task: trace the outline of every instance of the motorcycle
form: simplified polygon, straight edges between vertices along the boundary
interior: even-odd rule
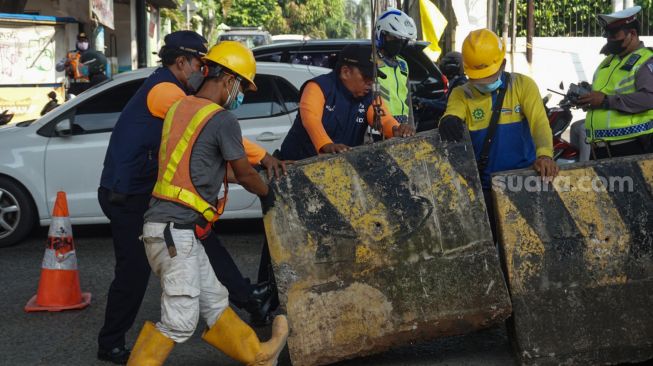
[[[553,138],[553,159],[559,163],[565,164],[568,163],[574,163],[579,161],[580,155],[578,148],[563,138],[562,135],[571,124],[573,117],[571,110],[573,108],[578,108],[576,99],[590,91],[585,84],[578,85],[571,83],[565,94],[551,89],[546,90],[563,96],[563,99],[559,102],[557,106],[549,107],[547,105],[551,97],[551,93],[543,98],[544,105],[552,132]],[[564,85],[561,81],[560,89],[564,90]]]

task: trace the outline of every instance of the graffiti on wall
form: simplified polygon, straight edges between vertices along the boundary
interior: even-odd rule
[[[6,27],[0,26],[0,85],[15,84],[33,84],[56,83],[55,62],[55,28],[50,26]]]

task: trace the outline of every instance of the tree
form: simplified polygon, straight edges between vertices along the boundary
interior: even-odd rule
[[[600,36],[602,31],[596,19],[597,14],[612,12],[611,1],[564,0],[534,1],[535,36]],[[653,30],[651,26],[652,20],[652,14],[650,10],[653,5],[653,0],[641,0],[636,3],[644,8],[640,16],[643,28],[643,34],[650,34]],[[526,36],[527,1],[519,1],[517,9],[517,36]],[[501,0],[499,14],[504,12],[506,0]]]
[[[362,0],[357,1],[351,0],[347,0],[345,7],[345,12],[346,18],[351,20],[354,25],[354,37],[360,39],[369,38],[370,36],[368,25],[371,19],[369,2]]]
[[[226,18],[226,23],[230,26],[263,27],[270,18],[274,15],[276,8],[279,7],[275,0],[239,0],[233,2]]]

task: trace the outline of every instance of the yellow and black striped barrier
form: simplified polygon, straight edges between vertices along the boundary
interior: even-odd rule
[[[404,139],[394,139],[357,148],[344,154],[311,158],[292,166],[287,177],[273,184],[277,199],[275,206],[263,217],[282,305],[286,308],[291,327],[288,343],[293,366],[321,365],[377,352],[419,340],[468,332],[502,322],[511,312],[507,289],[500,269],[497,251],[493,244],[472,149],[469,143],[443,144],[435,131]]]
[[[514,311],[511,327],[518,356],[524,365],[593,365],[640,361],[653,358],[653,154],[636,157],[618,158],[563,167],[554,184],[545,185],[528,169],[493,176],[493,187],[502,252]]]

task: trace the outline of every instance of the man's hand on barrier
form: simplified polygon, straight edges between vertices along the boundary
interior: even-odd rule
[[[411,126],[407,124],[400,124],[393,127],[393,136],[396,137],[407,137],[415,135],[415,129]]]
[[[263,215],[264,215],[273,207],[274,207],[275,200],[276,198],[273,190],[269,185],[268,187],[268,193],[264,196],[259,196],[261,202],[261,206]]]
[[[539,173],[544,182],[552,182],[559,172],[559,168],[557,164],[551,157],[545,156],[539,156],[535,161],[533,167],[536,172]]]
[[[606,94],[596,91],[592,91],[582,96],[577,99],[577,104],[582,107],[587,108],[601,108],[606,97]]]
[[[448,115],[443,117],[440,121],[438,129],[441,139],[444,141],[456,142],[462,140],[464,129],[463,121],[459,117]]]
[[[268,179],[273,179],[271,178],[279,179],[283,173],[283,175],[287,175],[287,170],[285,162],[279,160],[267,153],[266,153],[264,157],[259,163],[266,169],[267,173]]]
[[[322,154],[323,153],[329,153],[333,154],[338,153],[342,153],[350,150],[351,149],[347,145],[341,144],[330,143],[325,145],[320,149]]]

